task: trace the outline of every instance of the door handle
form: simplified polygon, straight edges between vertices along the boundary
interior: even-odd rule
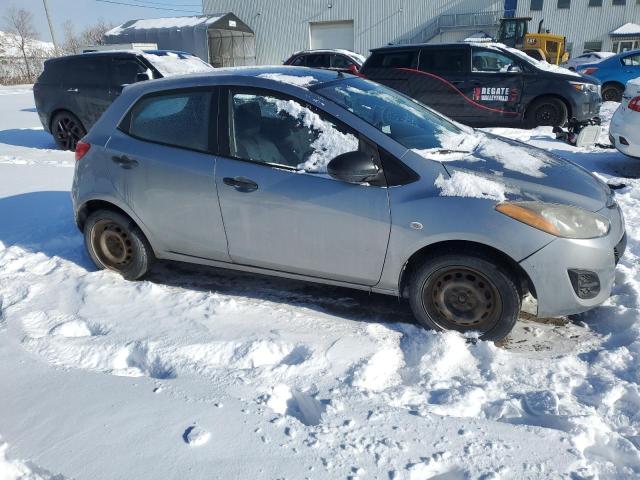
[[[79,89],[77,88],[69,88],[68,87],[67,92],[72,93],[78,93],[79,91]]]
[[[124,155],[122,156],[114,156],[112,157],[112,161],[119,166],[124,169],[131,169],[137,166],[139,162]]]
[[[254,191],[258,189],[258,184],[251,180],[247,178],[238,176],[240,177],[224,177],[223,180],[224,184],[231,186],[235,188],[239,191],[249,192]]]

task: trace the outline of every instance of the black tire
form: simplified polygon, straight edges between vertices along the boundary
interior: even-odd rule
[[[81,138],[85,136],[87,132],[82,123],[75,115],[67,111],[61,111],[54,116],[51,123],[51,132],[59,148],[63,150],[68,150],[75,151],[77,143]]]
[[[606,84],[602,87],[602,91],[601,93],[603,101],[611,101],[620,103],[622,101],[622,97],[624,92],[624,88],[620,85],[613,83]]]
[[[568,117],[568,111],[567,107],[563,101],[557,98],[551,97],[542,97],[533,101],[527,109],[526,117],[526,121],[529,128],[534,128],[540,126],[555,126],[562,127],[567,123]]]
[[[412,274],[409,286],[409,297],[411,308],[417,320],[423,327],[439,331],[452,330],[463,332],[477,331],[481,334],[480,339],[497,341],[508,335],[517,320],[521,305],[521,297],[512,274],[497,261],[493,261],[490,256],[465,253],[446,253],[428,257]]]
[[[151,247],[141,230],[130,218],[112,210],[102,209],[91,213],[86,220],[84,226],[84,238],[87,251],[96,266],[100,269],[108,269],[118,272],[127,280],[135,280],[140,278],[148,272],[155,260],[155,256]]]

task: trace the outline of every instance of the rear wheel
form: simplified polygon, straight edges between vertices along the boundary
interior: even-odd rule
[[[611,101],[620,103],[622,101],[622,97],[624,92],[624,88],[620,85],[614,84],[605,84],[602,88],[602,99],[605,101]]]
[[[143,233],[132,220],[122,214],[109,210],[97,210],[89,215],[84,226],[84,235],[86,248],[97,268],[114,270],[130,281],[138,279],[147,273],[155,259],[153,252]]]
[[[421,266],[414,271],[409,287],[411,308],[418,322],[425,327],[440,331],[453,330],[464,332],[479,331],[483,340],[500,340],[510,332],[517,320],[521,304],[520,295],[511,274],[499,264],[471,254],[452,254],[428,257]]]
[[[80,120],[70,112],[64,111],[56,114],[51,123],[51,131],[57,144],[60,149],[74,151],[79,140],[86,135],[86,131]]]
[[[561,127],[565,125],[568,119],[568,111],[567,107],[562,100],[551,97],[544,97],[536,100],[531,104],[527,110],[526,118],[528,126],[532,128],[540,126],[557,126]]]

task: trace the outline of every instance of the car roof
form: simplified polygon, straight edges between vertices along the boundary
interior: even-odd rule
[[[344,49],[307,49],[305,50],[297,51],[292,54],[290,58],[300,55],[304,55],[315,54],[319,53],[322,54],[341,54],[347,56],[353,60],[360,62],[362,62],[366,59],[362,55],[352,51]]]
[[[370,50],[372,52],[388,51],[399,50],[405,50],[417,48],[432,48],[453,47],[463,48],[472,44],[469,42],[448,42],[450,43],[445,43],[429,44],[425,43],[405,44],[397,44],[387,45],[382,47],[378,47]],[[484,43],[478,43],[477,46],[482,46]]]
[[[290,66],[253,66],[251,67],[239,67],[217,68],[208,72],[179,75],[155,80],[151,82],[139,82],[126,87],[127,90],[139,89],[146,90],[166,90],[195,85],[204,86],[222,84],[232,84],[234,79],[254,78],[253,84],[258,87],[262,84],[266,87],[273,86],[273,81],[295,88],[305,88],[309,86],[315,87],[321,84],[353,76],[332,70]],[[224,78],[224,82],[219,81]]]
[[[187,52],[175,50],[149,50],[127,49],[116,49],[114,50],[105,50],[75,54],[51,58],[46,61],[49,62],[60,62],[91,57],[111,56],[132,55],[152,54],[159,55],[164,55],[168,53],[172,53],[193,56]]]

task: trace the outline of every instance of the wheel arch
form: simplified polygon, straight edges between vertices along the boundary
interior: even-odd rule
[[[624,92],[625,86],[622,82],[621,82],[617,80],[609,80],[602,83],[602,87],[601,88],[603,89],[609,86],[615,86],[623,90]]]
[[[85,131],[87,131],[87,130],[79,116],[69,109],[62,107],[58,107],[60,108],[56,108],[50,113],[48,121],[49,131],[52,132],[53,122],[54,118],[60,113],[66,112],[71,114],[76,117],[82,126]]]
[[[401,270],[398,282],[398,291],[401,297],[406,297],[409,280],[413,272],[424,260],[427,256],[434,255],[441,253],[470,253],[494,259],[512,275],[522,295],[528,291],[536,298],[535,287],[530,277],[520,264],[508,255],[501,251],[495,248],[485,244],[473,241],[461,240],[445,240],[425,246],[414,252],[404,264]]]

